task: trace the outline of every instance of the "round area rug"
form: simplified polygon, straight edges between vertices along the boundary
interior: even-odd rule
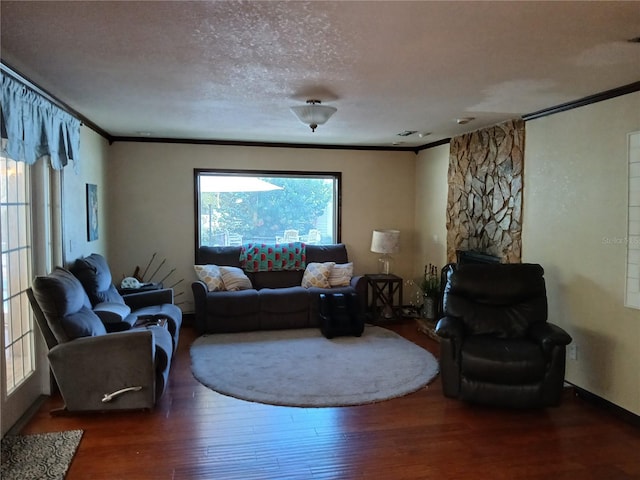
[[[438,362],[432,354],[393,332],[376,326],[366,326],[362,337],[337,337],[330,340],[323,337],[318,328],[204,335],[195,340],[191,348],[192,370],[195,378],[208,387],[220,393],[245,400],[276,405],[306,407],[324,407],[357,405],[381,401],[405,395],[426,386],[438,373]]]

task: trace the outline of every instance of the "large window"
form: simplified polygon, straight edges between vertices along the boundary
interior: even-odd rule
[[[299,241],[314,245],[340,242],[340,173],[239,171],[194,169],[196,200],[196,247],[207,246],[239,245],[252,242],[265,243],[282,243]]]

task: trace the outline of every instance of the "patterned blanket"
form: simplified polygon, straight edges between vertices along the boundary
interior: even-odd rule
[[[291,242],[293,243],[273,244],[264,244],[250,243],[242,245],[240,256],[240,262],[243,268],[247,272],[259,272],[272,271],[295,270],[304,270],[306,267],[306,244],[299,242]]]

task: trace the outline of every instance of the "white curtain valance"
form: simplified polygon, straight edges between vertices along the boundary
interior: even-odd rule
[[[80,134],[80,121],[47,100],[18,81],[2,73],[2,91],[0,115],[1,123],[2,151],[11,159],[33,165],[39,158],[48,157],[53,168],[58,170],[64,168],[72,159],[77,170],[79,160]]]

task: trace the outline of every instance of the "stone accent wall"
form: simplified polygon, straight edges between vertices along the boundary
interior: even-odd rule
[[[499,257],[503,263],[516,263],[521,261],[521,232],[524,144],[525,134],[524,121],[518,119],[457,137],[451,140],[448,179],[449,186],[447,206],[447,259],[455,263],[457,250],[473,250]]]

